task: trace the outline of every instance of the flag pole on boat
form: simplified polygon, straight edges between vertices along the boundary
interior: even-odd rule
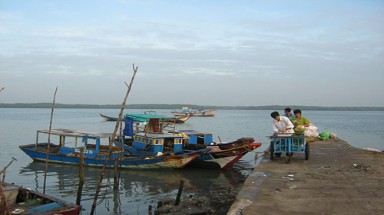
[[[112,149],[112,145],[116,136],[117,131],[121,120],[122,120],[123,112],[129,93],[130,93],[133,82],[138,69],[138,67],[133,64],[133,74],[129,86],[125,81],[125,83],[127,87],[127,91],[121,106],[119,115],[115,125],[114,131],[110,140],[109,145],[109,153],[107,153],[106,158],[104,161],[103,167],[101,173],[100,172],[100,177],[96,191],[90,214],[91,215],[93,215],[96,207],[97,203],[98,196],[101,189],[103,177],[105,173],[107,162],[110,158],[110,156]]]
[[[46,152],[45,172],[44,176],[43,193],[44,194],[45,194],[46,188],[46,180],[48,168],[49,153],[50,149],[50,136],[52,127],[53,115],[54,110],[55,106],[55,101],[56,95],[58,88],[57,86],[54,93],[54,95],[52,105],[51,112],[49,128],[48,133],[48,142]]]

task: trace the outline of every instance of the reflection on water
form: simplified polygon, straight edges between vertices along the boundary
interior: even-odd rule
[[[187,168],[188,169],[170,170],[121,170],[120,175],[119,191],[113,190],[113,170],[107,170],[106,174],[103,181],[103,187],[100,196],[99,206],[97,208],[98,214],[106,213],[119,214],[147,214],[150,204],[155,209],[159,200],[167,198],[175,199],[180,182],[180,180],[184,180],[184,188],[183,193],[185,196],[192,195],[206,195],[207,191],[214,192],[224,190],[234,191],[239,188],[239,184],[244,181],[245,176],[235,169],[227,171],[222,171],[219,169],[209,169]],[[47,193],[70,201],[75,202],[76,198],[79,181],[79,167],[53,164],[49,164],[47,175]],[[88,214],[91,208],[97,185],[100,175],[100,169],[96,168],[84,168],[84,184],[82,192],[82,204],[84,208],[83,214]],[[41,191],[43,186],[45,166],[45,163],[39,162],[33,162],[20,169],[19,175],[23,177],[27,177],[31,179],[28,185],[30,189]]]

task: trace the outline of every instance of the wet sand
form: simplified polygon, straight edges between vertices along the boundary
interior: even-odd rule
[[[384,214],[384,153],[355,148],[344,141],[339,139],[331,139],[327,141],[317,141],[310,143],[311,152],[308,160],[304,160],[304,154],[294,154],[287,165],[285,155],[270,161],[269,155],[265,155],[262,161],[247,178],[242,189],[227,214],[231,215],[278,214],[285,214],[289,212],[293,214]]]

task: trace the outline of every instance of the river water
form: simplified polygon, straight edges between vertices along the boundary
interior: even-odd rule
[[[148,214],[148,208],[151,204],[156,209],[157,201],[167,198],[175,199],[180,180],[185,181],[183,194],[188,195],[216,197],[228,192],[236,193],[247,175],[257,163],[257,153],[265,150],[270,142],[266,136],[271,135],[272,125],[272,119],[268,110],[218,110],[216,116],[207,118],[194,117],[189,119],[185,124],[177,125],[177,129],[192,129],[212,133],[215,141],[227,142],[243,137],[254,137],[257,141],[262,142],[263,146],[245,156],[232,169],[224,171],[211,169],[189,168],[178,170],[122,170],[118,193],[109,188],[113,183],[113,172],[102,181],[105,186],[100,193],[99,204],[96,210],[96,214]],[[17,147],[21,145],[35,143],[36,130],[49,128],[50,109],[0,108],[0,170],[10,162],[12,157],[17,158],[6,171],[6,181],[15,183],[41,192],[43,187],[45,163],[34,162]],[[303,115],[318,127],[319,132],[326,131],[336,133],[338,137],[349,142],[352,146],[360,148],[375,148],[384,151],[384,125],[384,112],[376,111],[307,111],[303,110]],[[113,132],[114,122],[105,122],[99,117],[99,113],[112,116],[118,116],[118,110],[112,109],[56,109],[54,113],[53,128],[65,128],[84,131],[107,132]],[[75,203],[78,183],[78,168],[73,166],[57,165],[49,165],[47,177],[46,193]],[[82,203],[83,209],[82,214],[89,214],[100,172],[99,168],[85,168],[85,184],[83,190]],[[171,116],[171,110],[156,110],[158,114]],[[137,110],[127,109],[125,113],[143,113],[145,110]]]

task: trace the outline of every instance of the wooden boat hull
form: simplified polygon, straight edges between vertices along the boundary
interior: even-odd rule
[[[179,124],[184,123],[192,116],[188,115],[181,115],[183,116],[179,116],[174,119],[168,119],[164,120],[164,122],[173,123]]]
[[[247,153],[261,146],[263,144],[256,142],[252,142],[255,140],[252,138],[241,138],[237,140],[229,143],[224,143],[213,145],[208,146],[211,150],[207,153],[201,156],[191,163],[195,165],[195,166],[203,161],[208,162],[214,162],[219,165],[221,169],[227,169],[231,167],[235,163],[239,160]]]
[[[105,161],[106,157],[98,157],[94,158],[84,157],[84,166],[102,167],[106,161],[108,167],[113,167],[116,160],[118,165],[122,168],[139,169],[146,169],[169,168],[183,168],[195,159],[200,156],[200,152],[193,152],[189,153],[182,154],[170,156],[127,156],[115,157],[109,160]],[[20,149],[35,161],[47,161],[47,154],[46,152],[47,144],[38,144],[37,150],[35,144],[20,146]],[[80,161],[79,155],[64,155],[56,153],[48,153],[48,162],[62,164],[79,165]],[[50,147],[54,148],[55,146]]]
[[[207,150],[194,160],[190,163],[194,166],[204,165],[203,161],[204,162],[214,162],[218,164],[221,169],[227,169],[231,167],[235,163],[239,160],[247,153],[261,146],[262,144],[258,142],[252,142],[255,140],[252,138],[241,138],[237,140],[230,143],[225,143],[207,146]],[[154,154],[152,152],[137,149],[133,147],[129,143],[124,145],[124,149],[128,154],[139,155],[145,155],[149,156]],[[201,151],[201,149],[192,149],[190,148],[185,150],[186,152]]]
[[[50,215],[54,214],[61,215],[78,215],[81,210],[81,206],[71,203],[65,201],[51,196],[16,185],[2,182],[1,181],[2,190],[8,204],[8,209],[11,214],[17,214],[40,215]]]

